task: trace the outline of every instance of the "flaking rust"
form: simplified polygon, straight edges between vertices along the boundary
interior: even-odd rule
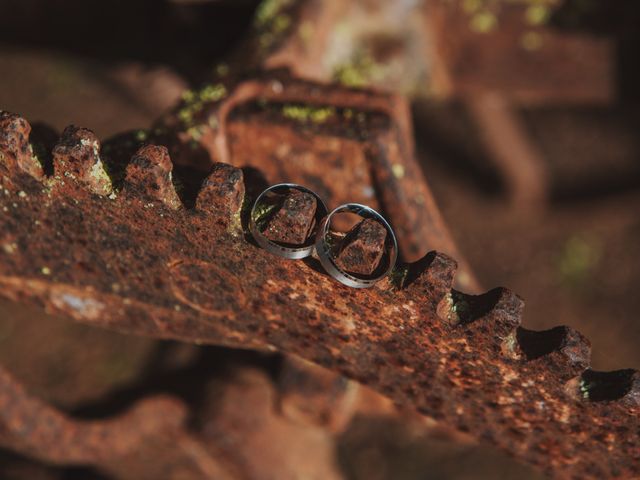
[[[376,389],[398,403],[416,407],[420,412],[507,452],[559,478],[630,478],[640,475],[640,384],[638,371],[596,372],[589,369],[589,342],[568,327],[533,333],[519,327],[524,302],[508,289],[495,289],[476,297],[453,289],[457,263],[447,256],[433,251],[414,263],[403,265],[390,281],[366,291],[344,287],[308,263],[283,260],[256,247],[244,234],[241,203],[235,202],[243,188],[252,192],[256,187],[234,167],[217,165],[196,197],[195,205],[202,205],[201,196],[218,192],[210,210],[168,207],[166,192],[150,202],[146,193],[156,180],[157,163],[134,162],[138,187],[125,194],[103,195],[77,174],[60,183],[35,176],[12,158],[25,148],[11,130],[1,130],[3,164],[0,227],[5,242],[0,249],[0,292],[7,299],[37,304],[84,322],[124,332],[201,343],[243,345],[256,348],[274,348],[312,361]],[[78,172],[95,163],[95,157],[79,155]],[[131,196],[141,195],[143,206]]]

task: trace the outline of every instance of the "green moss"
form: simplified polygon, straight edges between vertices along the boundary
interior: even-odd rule
[[[376,81],[380,81],[384,76],[384,67],[375,61],[373,57],[368,53],[360,51],[353,56],[351,60],[345,63],[337,65],[334,69],[333,76],[334,80],[348,87],[359,88],[365,87]]]
[[[469,13],[473,13],[479,10],[482,6],[482,0],[462,0],[462,7],[465,12]]]
[[[258,32],[258,42],[261,50],[266,51],[270,49],[289,30],[293,22],[291,16],[283,11],[294,3],[295,0],[264,0],[258,7],[254,19],[254,26]]]
[[[513,5],[522,7],[523,13],[523,22],[532,27],[540,27],[548,24],[554,9],[562,3],[558,0],[458,0],[461,10],[469,16],[469,27],[472,31],[483,34],[492,32],[499,27],[502,14],[505,6]],[[521,42],[523,47],[529,50],[534,50],[540,47],[541,43],[530,36]],[[580,5],[576,10],[581,10],[583,9]],[[575,2],[578,5],[583,2]]]
[[[325,107],[321,108],[313,108],[309,116],[310,120],[315,123],[323,123],[329,119],[329,118],[335,114],[335,107]]]
[[[408,266],[398,266],[393,269],[389,275],[391,284],[396,288],[399,289],[403,287],[405,283],[409,270]]]
[[[212,102],[217,101],[225,97],[227,92],[225,86],[221,84],[213,84],[206,86],[198,92],[197,97],[199,101],[204,102]]]
[[[221,64],[216,65],[215,70],[214,68],[215,74],[219,77],[225,77],[229,72],[229,68],[228,64],[224,63],[219,63]]]
[[[198,142],[199,142],[203,135],[205,126],[199,125],[201,126],[194,126],[189,128],[186,132],[193,141]]]
[[[509,353],[511,355],[515,355],[517,350],[518,342],[517,337],[517,333],[514,331],[507,336],[504,341],[504,345],[506,349]]]
[[[277,17],[279,13],[286,7],[292,4],[294,0],[265,0],[257,7],[254,19],[254,25],[259,28],[264,28],[269,26]]]
[[[581,379],[579,389],[583,399],[588,400],[589,398],[590,385],[583,379]]]
[[[301,122],[324,123],[336,113],[335,107],[317,107],[294,104],[289,104],[282,107],[282,113],[284,117]]]
[[[576,235],[569,238],[566,242],[559,257],[558,266],[558,272],[561,280],[565,285],[575,286],[584,283],[589,277],[597,265],[601,256],[601,250],[598,242],[594,239],[579,235]]]
[[[178,111],[177,115],[183,126],[189,128],[193,126],[195,115],[201,111],[206,104],[218,101],[224,98],[227,94],[226,87],[220,83],[215,84],[209,84],[196,91],[188,90],[184,92],[182,96],[183,102],[182,108]]]
[[[187,90],[183,92],[181,97],[184,102],[189,103],[193,102],[196,98],[195,93],[193,90]]]
[[[537,26],[546,24],[550,16],[551,12],[550,8],[546,5],[542,4],[535,4],[530,6],[526,9],[525,16],[527,23],[534,26]]]
[[[30,143],[29,146],[30,152],[33,159],[38,164],[43,168],[45,164],[45,159],[47,158],[48,152],[46,148],[42,144],[38,143]]]
[[[90,172],[90,176],[95,179],[102,188],[104,193],[110,193],[112,190],[112,184],[111,179],[108,174],[106,170],[102,161],[98,160],[92,167]]]
[[[284,32],[288,29],[291,24],[291,16],[284,14],[276,16],[273,22],[272,31],[276,35]]]
[[[272,212],[276,209],[276,205],[263,202],[263,203],[257,205],[255,210],[253,213],[253,220],[260,231],[264,230],[266,222],[271,215]]]
[[[162,136],[167,134],[167,128],[163,126],[159,126],[161,127],[158,127],[153,130],[153,134],[156,136]]]
[[[451,296],[451,309],[452,317],[450,320],[455,323],[465,322],[468,321],[471,315],[471,306],[467,300],[467,296],[456,291],[452,291]]]
[[[138,142],[142,142],[146,140],[148,137],[148,132],[144,130],[139,130],[135,132],[135,138]]]
[[[479,33],[488,33],[492,31],[496,28],[498,24],[498,20],[496,16],[492,12],[488,11],[480,11],[472,16],[469,24],[472,31]]]
[[[314,27],[312,23],[308,21],[304,21],[299,27],[298,30],[298,34],[303,43],[304,43],[305,47],[309,47],[311,42],[313,38],[314,31]]]
[[[178,113],[178,117],[182,124],[186,126],[192,124],[193,120],[193,113],[194,113],[191,108],[183,108],[185,109],[181,109]]]
[[[394,176],[395,177],[399,179],[403,178],[405,175],[405,169],[403,165],[399,163],[396,163],[392,165],[391,169]]]

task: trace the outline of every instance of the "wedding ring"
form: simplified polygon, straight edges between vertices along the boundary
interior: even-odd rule
[[[310,256],[314,249],[314,233],[322,218],[327,215],[327,208],[321,198],[313,191],[300,185],[291,183],[280,183],[272,186],[263,191],[254,202],[250,215],[249,224],[249,229],[256,242],[263,248],[273,254],[289,259],[301,259]],[[292,189],[303,193],[310,194],[315,198],[316,204],[313,221],[308,227],[308,233],[303,243],[295,244],[270,239],[265,234],[265,227],[264,222],[269,220],[274,209],[278,208],[274,200],[291,192]],[[285,235],[285,232],[278,232]]]
[[[317,230],[315,248],[320,261],[325,270],[335,279],[345,285],[355,288],[368,288],[389,274],[394,268],[398,254],[398,247],[395,233],[383,216],[373,209],[364,205],[353,203],[348,203],[338,207],[323,218]],[[341,213],[353,213],[364,219],[371,219],[381,224],[386,229],[385,250],[378,267],[372,275],[365,275],[359,276],[348,272],[338,266],[336,262],[336,245],[331,245],[330,238],[332,217]]]

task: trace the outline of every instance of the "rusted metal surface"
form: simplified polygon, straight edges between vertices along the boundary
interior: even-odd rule
[[[589,342],[569,328],[533,333],[520,329],[523,301],[507,289],[495,289],[479,296],[466,295],[453,288],[456,264],[449,256],[432,252],[416,262],[399,267],[388,280],[365,292],[340,285],[315,267],[313,262],[287,261],[259,249],[245,235],[241,224],[232,219],[242,216],[239,204],[219,202],[220,209],[169,208],[163,200],[140,203],[116,190],[114,195],[99,195],[92,182],[76,175],[34,178],[13,161],[16,141],[11,130],[3,132],[3,190],[0,196],[0,282],[3,298],[32,303],[90,324],[129,333],[203,343],[244,345],[294,354],[370,386],[402,405],[415,406],[420,412],[505,451],[559,478],[631,477],[640,475],[639,374],[633,370],[606,373],[589,371]],[[193,195],[241,190],[238,169],[218,166],[205,189]],[[97,163],[94,156],[78,156],[77,172]],[[135,178],[155,181],[154,175],[139,175]],[[256,189],[245,176],[247,191]]]
[[[325,82],[334,80],[352,86],[380,88],[413,96],[466,97],[485,92],[498,92],[515,104],[611,103],[616,97],[616,37],[601,31],[589,31],[588,18],[598,14],[599,2],[584,3],[555,0],[540,2],[437,0],[387,2],[383,0],[357,0],[350,2],[335,0],[293,0],[269,2],[268,15],[258,15],[252,33],[236,61],[263,68],[288,68],[297,76]]]
[[[413,96],[429,94],[430,90],[431,60],[429,56],[429,39],[422,17],[425,7],[425,1],[356,0],[348,2],[337,0],[301,0],[289,2],[281,2],[282,8],[273,11],[271,18],[274,24],[286,22],[287,28],[279,31],[277,42],[271,42],[268,48],[256,48],[254,43],[248,48],[261,53],[256,59],[257,65],[264,68],[288,68],[296,76],[323,82],[335,81],[353,87],[373,87]],[[256,28],[251,42],[263,43],[264,29]],[[247,61],[244,55],[239,61]]]
[[[585,104],[594,105],[611,104],[617,96],[616,75],[616,42],[613,37],[571,29],[561,29],[554,18],[562,7],[567,7],[574,19],[579,19],[583,10],[595,7],[557,0],[541,3],[519,2],[475,2],[428,0],[423,15],[429,38],[429,57],[432,63],[431,78],[433,89],[439,96],[462,99],[466,104],[489,154],[505,182],[514,205],[524,211],[540,211],[547,205],[551,176],[543,154],[528,133],[516,110],[518,106]]]
[[[569,16],[579,25],[581,17],[597,14],[597,2],[586,4],[559,1],[533,2],[438,0],[411,2],[309,0],[298,2],[285,2],[289,6],[273,13],[273,19],[287,19],[287,27],[263,56],[261,65],[288,68],[298,76],[325,81],[336,80],[352,86],[368,86],[418,97],[461,100],[465,102],[495,168],[503,178],[514,206],[524,211],[542,211],[547,204],[551,178],[544,156],[530,136],[517,111],[520,105],[611,104],[617,96],[616,73],[617,67],[616,38],[610,34],[589,32],[582,28],[563,26],[557,17]]]
[[[604,2],[570,2],[559,0],[540,2],[437,0],[387,2],[383,0],[350,1],[330,0],[270,2],[269,16],[255,25],[253,35],[242,52],[242,60],[246,61],[246,50],[257,52],[251,64],[271,68],[288,68],[297,76],[325,82],[337,81],[349,86],[372,87],[416,97],[461,100],[466,103],[495,169],[504,180],[513,205],[525,213],[542,211],[547,206],[552,176],[543,154],[532,139],[517,110],[521,106],[612,104],[618,95],[617,71],[620,67],[616,34],[589,28],[589,17],[610,16],[615,8]]]
[[[229,474],[225,465],[207,453],[200,441],[186,433],[184,426],[187,416],[186,406],[180,401],[168,396],[150,397],[133,406],[128,412],[103,420],[79,420],[71,418],[39,400],[28,395],[4,369],[0,369],[0,443],[18,452],[36,457],[49,463],[68,465],[93,465],[120,478],[132,478],[149,479],[169,476],[173,478],[216,478],[227,479],[238,478]]]
[[[27,121],[15,114],[2,111],[0,113],[0,152],[2,162],[0,168],[9,182],[9,172],[23,172],[35,178],[42,178],[43,174],[43,168],[40,162],[35,159],[33,150],[29,141],[31,127]]]
[[[104,169],[104,166],[99,154],[99,142],[95,135],[90,130],[69,125],[64,131],[60,140],[54,148],[52,153],[53,157],[54,180],[63,184],[67,181],[77,182],[85,185],[94,193],[98,195],[109,195],[112,191],[112,184]]]
[[[245,189],[242,171],[227,164],[215,164],[210,173],[204,181],[196,200],[195,209],[205,214],[211,214],[214,212],[224,212],[224,215],[219,215],[219,224],[226,227],[231,226],[239,227],[241,218],[233,213],[240,211],[245,195]]]
[[[193,414],[182,400],[168,395],[155,395],[140,400],[123,413],[103,419],[74,418],[29,395],[4,369],[0,369],[0,445],[50,464],[92,466],[117,478],[128,479],[146,479],[169,478],[237,480],[249,479],[296,479],[302,475],[311,479],[342,479],[333,459],[333,436],[324,421],[309,422],[302,413],[294,414],[292,409],[295,402],[286,395],[282,396],[267,373],[257,368],[228,363],[224,376],[207,383],[202,401],[205,408],[198,410],[196,425],[190,427],[187,420]],[[279,398],[288,413],[284,415],[274,405]],[[307,379],[308,365],[302,375]],[[285,383],[292,379],[282,378]]]
[[[553,24],[553,14],[564,2],[556,0],[535,5],[525,2],[478,2],[475,8],[469,8],[463,1],[428,0],[424,17],[431,35],[431,54],[437,74],[433,75],[434,87],[438,92],[459,96],[469,96],[488,91],[499,92],[515,104],[584,103],[594,104],[609,103],[616,97],[615,70],[615,42],[613,38],[571,30],[564,30]],[[569,7],[579,11],[578,6]]]
[[[333,434],[322,422],[312,423],[304,415],[293,415],[291,411],[285,416],[275,407],[280,397],[277,387],[267,373],[259,369],[239,368],[230,372],[225,378],[208,388],[203,401],[205,408],[199,421],[202,439],[218,457],[226,459],[243,474],[238,478],[262,480],[276,479],[291,480],[305,478],[316,480],[342,480],[344,476],[337,465],[334,453],[335,446]],[[288,398],[286,406],[292,406],[292,399]],[[303,378],[308,378],[306,367]]]

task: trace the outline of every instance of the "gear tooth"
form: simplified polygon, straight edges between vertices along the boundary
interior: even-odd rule
[[[60,182],[65,182],[69,179],[75,181],[84,186],[94,193],[100,195],[109,195],[112,191],[112,182],[105,170],[104,165],[100,157],[100,144],[94,133],[90,130],[71,125],[66,128],[53,150],[54,179]]]
[[[33,149],[29,141],[31,130],[30,124],[23,118],[16,114],[4,111],[0,111],[0,166],[3,166],[9,175],[24,172],[35,178],[40,179],[44,178],[43,166],[34,154]]]
[[[195,210],[213,216],[216,222],[222,225],[233,228],[241,228],[241,222],[240,216],[245,195],[243,171],[231,165],[222,163],[215,163],[211,172],[204,181],[196,199]]]
[[[172,179],[173,165],[166,147],[154,145],[145,145],[135,153],[126,169],[126,174],[123,189],[123,194],[129,196],[137,196],[161,202],[171,209],[179,209],[182,204],[176,192]]]
[[[500,329],[507,329],[511,334],[521,324],[524,308],[524,300],[518,295],[509,289],[501,287],[492,290],[483,295],[491,304],[493,297],[497,300],[490,308],[486,316],[493,320]]]
[[[516,347],[520,356],[528,361],[540,362],[544,364],[547,370],[562,380],[566,381],[580,374],[589,366],[591,358],[591,345],[588,339],[575,329],[565,326],[560,326],[548,330],[540,331],[533,331],[518,327],[516,334],[517,343]]]
[[[449,302],[449,313],[446,318],[454,325],[466,326],[472,330],[476,330],[478,335],[485,334],[495,339],[506,339],[513,335],[520,324],[524,307],[524,300],[509,289],[500,287],[491,290],[481,295],[468,295],[455,290],[451,291]]]
[[[588,369],[575,381],[569,381],[571,393],[579,395],[582,399],[594,402],[611,401],[618,401],[629,406],[640,407],[640,372],[633,369],[627,369],[603,372]]]
[[[403,287],[409,291],[422,292],[429,297],[437,299],[439,302],[444,296],[449,296],[453,286],[458,265],[456,261],[447,255],[433,250],[417,261],[412,263],[406,267],[406,275],[404,276]]]

